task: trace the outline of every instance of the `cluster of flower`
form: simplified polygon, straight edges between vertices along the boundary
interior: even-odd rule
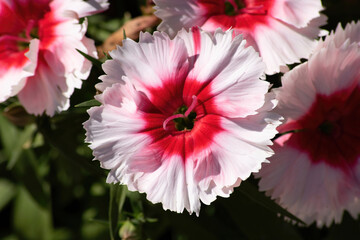
[[[179,212],[185,210],[199,214],[201,203],[210,204],[217,196],[228,197],[236,187],[252,173],[259,179],[259,187],[286,209],[307,223],[316,222],[318,226],[329,225],[334,221],[340,223],[344,210],[348,211],[356,218],[360,211],[360,23],[350,23],[344,29],[340,26],[323,40],[315,40],[328,34],[319,28],[328,20],[320,12],[323,8],[320,0],[155,0],[156,15],[163,20],[154,34],[141,33],[139,43],[126,38],[121,46],[109,53],[112,58],[103,64],[104,75],[96,86],[101,93],[95,97],[102,105],[89,110],[90,119],[84,123],[86,139],[102,168],[111,169],[106,182],[126,184],[131,191],[145,192],[149,201],[162,203],[164,208]],[[78,19],[106,8],[108,2],[99,0],[47,0],[27,1],[0,1],[0,20],[15,23],[1,26],[0,39],[0,102],[16,94],[29,113],[50,115],[69,107],[69,98],[75,88],[81,88],[81,79],[88,76],[91,64],[80,55],[74,53],[76,48],[96,57],[93,42],[85,37],[86,20],[80,24]],[[272,89],[265,76],[287,70],[282,79],[282,87]],[[286,65],[299,62],[302,57],[308,60],[289,71]]]

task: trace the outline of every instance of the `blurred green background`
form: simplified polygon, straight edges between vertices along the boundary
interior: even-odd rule
[[[71,108],[67,111],[50,118],[44,116],[35,118],[26,114],[13,97],[0,105],[0,239],[11,240],[32,239],[36,240],[99,239],[172,239],[180,240],[191,239],[307,239],[322,239],[326,240],[345,239],[360,239],[360,221],[352,219],[346,212],[342,224],[334,224],[329,228],[318,229],[314,224],[306,227],[288,223],[284,218],[285,213],[261,193],[256,191],[256,180],[251,178],[245,182],[227,199],[219,198],[209,206],[202,205],[200,217],[190,216],[187,212],[179,214],[163,210],[160,204],[150,204],[143,194],[128,192],[125,186],[105,184],[107,172],[99,167],[99,161],[93,161],[91,152],[84,142],[85,132],[81,124],[88,119],[87,108],[74,108],[76,104],[92,99],[95,93],[94,84],[98,83],[98,76],[102,74],[101,69],[94,67],[89,79],[83,83],[83,88],[75,92],[71,99]],[[145,1],[127,0],[113,0],[108,11],[89,17],[89,25],[88,36],[96,40],[96,44],[101,44],[108,36],[132,18],[142,15],[141,6],[145,6]],[[344,24],[351,21],[360,19],[360,0],[327,0],[322,3],[327,8],[324,12],[328,17],[328,23],[324,28],[328,30],[334,30],[339,21]]]

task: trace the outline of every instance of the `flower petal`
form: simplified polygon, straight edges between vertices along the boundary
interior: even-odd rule
[[[297,28],[301,28],[306,27],[311,20],[320,16],[319,12],[325,9],[322,6],[321,1],[307,0],[300,1],[294,0],[276,0],[271,10],[271,15],[278,19],[291,24],[297,27]]]

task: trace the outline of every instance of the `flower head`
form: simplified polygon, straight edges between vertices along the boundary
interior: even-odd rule
[[[335,33],[327,37],[319,46],[317,51],[310,58],[308,62],[300,65],[284,75],[282,80],[283,86],[275,92],[279,101],[276,111],[287,119],[278,129],[283,135],[276,140],[273,148],[275,153],[270,159],[270,164],[265,164],[260,172],[260,190],[266,191],[283,206],[309,224],[316,220],[318,226],[329,225],[334,221],[340,223],[344,210],[349,211],[356,218],[360,212],[360,103],[360,52],[359,37],[360,23],[347,25],[344,31],[340,26]]]
[[[88,142],[96,159],[100,161],[103,168],[111,169],[106,182],[126,184],[131,191],[145,192],[149,201],[162,203],[164,208],[181,213],[184,208],[199,215],[200,201],[209,205],[217,196],[228,197],[235,187],[252,173],[258,171],[261,165],[272,153],[269,147],[271,138],[276,134],[279,116],[269,112],[274,106],[272,94],[267,94],[269,84],[262,80],[264,65],[253,48],[245,48],[245,42],[240,35],[233,39],[231,31],[224,32],[219,29],[212,35],[194,28],[189,32],[182,30],[172,41],[166,33],[155,32],[153,36],[147,33],[141,33],[139,43],[127,39],[123,41],[123,45],[110,53],[113,60],[109,60],[102,66],[107,75],[101,77],[102,82],[97,86],[103,93],[96,97],[103,105],[89,109],[90,119],[84,123]]]
[[[201,26],[204,30],[214,32],[219,26],[224,30],[233,29],[236,34],[243,34],[249,45],[253,46],[260,54],[266,65],[266,74],[272,74],[280,71],[280,67],[295,62],[299,62],[300,58],[307,58],[315,47],[316,43],[314,39],[318,37],[321,32],[319,26],[324,25],[327,18],[319,13],[323,8],[320,0],[308,0],[304,1],[292,0],[192,0],[153,0],[156,4],[156,15],[164,21],[159,25],[158,30],[167,31],[172,37],[183,27]]]
[[[67,109],[69,105],[69,98],[73,91],[81,86],[81,79],[86,79],[90,71],[91,64],[75,50],[78,49],[93,56],[97,56],[93,41],[84,36],[87,26],[86,20],[81,24],[78,19],[96,12],[105,10],[108,4],[106,0],[91,0],[87,1],[79,0],[21,0],[8,1],[0,0],[0,7],[0,60],[0,102],[18,94],[20,101],[29,113],[53,115],[57,111]]]

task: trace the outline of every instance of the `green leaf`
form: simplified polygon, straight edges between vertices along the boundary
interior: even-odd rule
[[[14,196],[16,192],[16,188],[14,184],[9,181],[5,179],[0,179],[0,211],[11,201]]]
[[[19,130],[12,124],[3,116],[2,112],[0,112],[0,139],[3,144],[4,151],[7,156],[11,155],[12,151],[13,144],[16,143],[17,138],[18,136]]]
[[[9,161],[7,167],[8,169],[12,169],[18,160],[23,151],[31,146],[32,137],[34,134],[36,130],[36,128],[35,124],[33,124],[28,126],[21,132],[18,135],[17,141],[14,144],[12,148],[12,153]]]
[[[302,225],[306,225],[303,221],[292,214],[277,204],[263,193],[258,191],[258,189],[252,184],[246,181],[242,182],[239,188],[239,191],[250,199],[262,206],[272,211],[290,219],[298,223],[301,223]]]
[[[126,39],[127,38],[126,33],[124,28],[123,30],[123,39]]]
[[[100,106],[101,104],[100,102],[95,99],[91,99],[93,100],[86,101],[76,105],[74,106],[79,108],[80,107],[82,107],[87,108],[95,106]]]
[[[111,184],[110,189],[110,194],[109,215],[109,228],[111,240],[117,239],[116,238],[118,230],[118,222],[120,218],[122,211],[123,206],[125,201],[127,190],[126,186],[117,184]]]
[[[23,151],[20,157],[21,160],[16,164],[13,170],[13,173],[16,179],[26,188],[38,205],[42,206],[43,208],[47,208],[49,205],[50,199],[49,195],[44,187],[44,182],[41,177],[38,171],[37,166],[37,160],[38,160],[31,149],[26,149],[28,150]]]
[[[141,194],[137,192],[128,192],[127,196],[128,196],[132,210],[134,218],[135,217],[140,213],[141,214],[143,214],[143,206],[141,198]]]
[[[51,211],[47,208],[43,208],[37,204],[28,192],[23,188],[19,188],[19,193],[16,198],[14,206],[13,223],[14,227],[16,231],[21,237],[21,239],[32,239],[41,240],[54,239],[51,237],[52,231],[52,222]]]
[[[104,73],[101,66],[104,63],[100,61],[100,60],[93,57],[85,53],[78,49],[76,49],[80,54],[88,60],[104,74]]]
[[[36,130],[36,125],[32,124],[27,126],[23,129],[18,128],[12,124],[0,113],[0,140],[2,141],[5,155],[8,160],[7,168],[12,169],[20,157],[23,151],[31,146],[32,137]]]

